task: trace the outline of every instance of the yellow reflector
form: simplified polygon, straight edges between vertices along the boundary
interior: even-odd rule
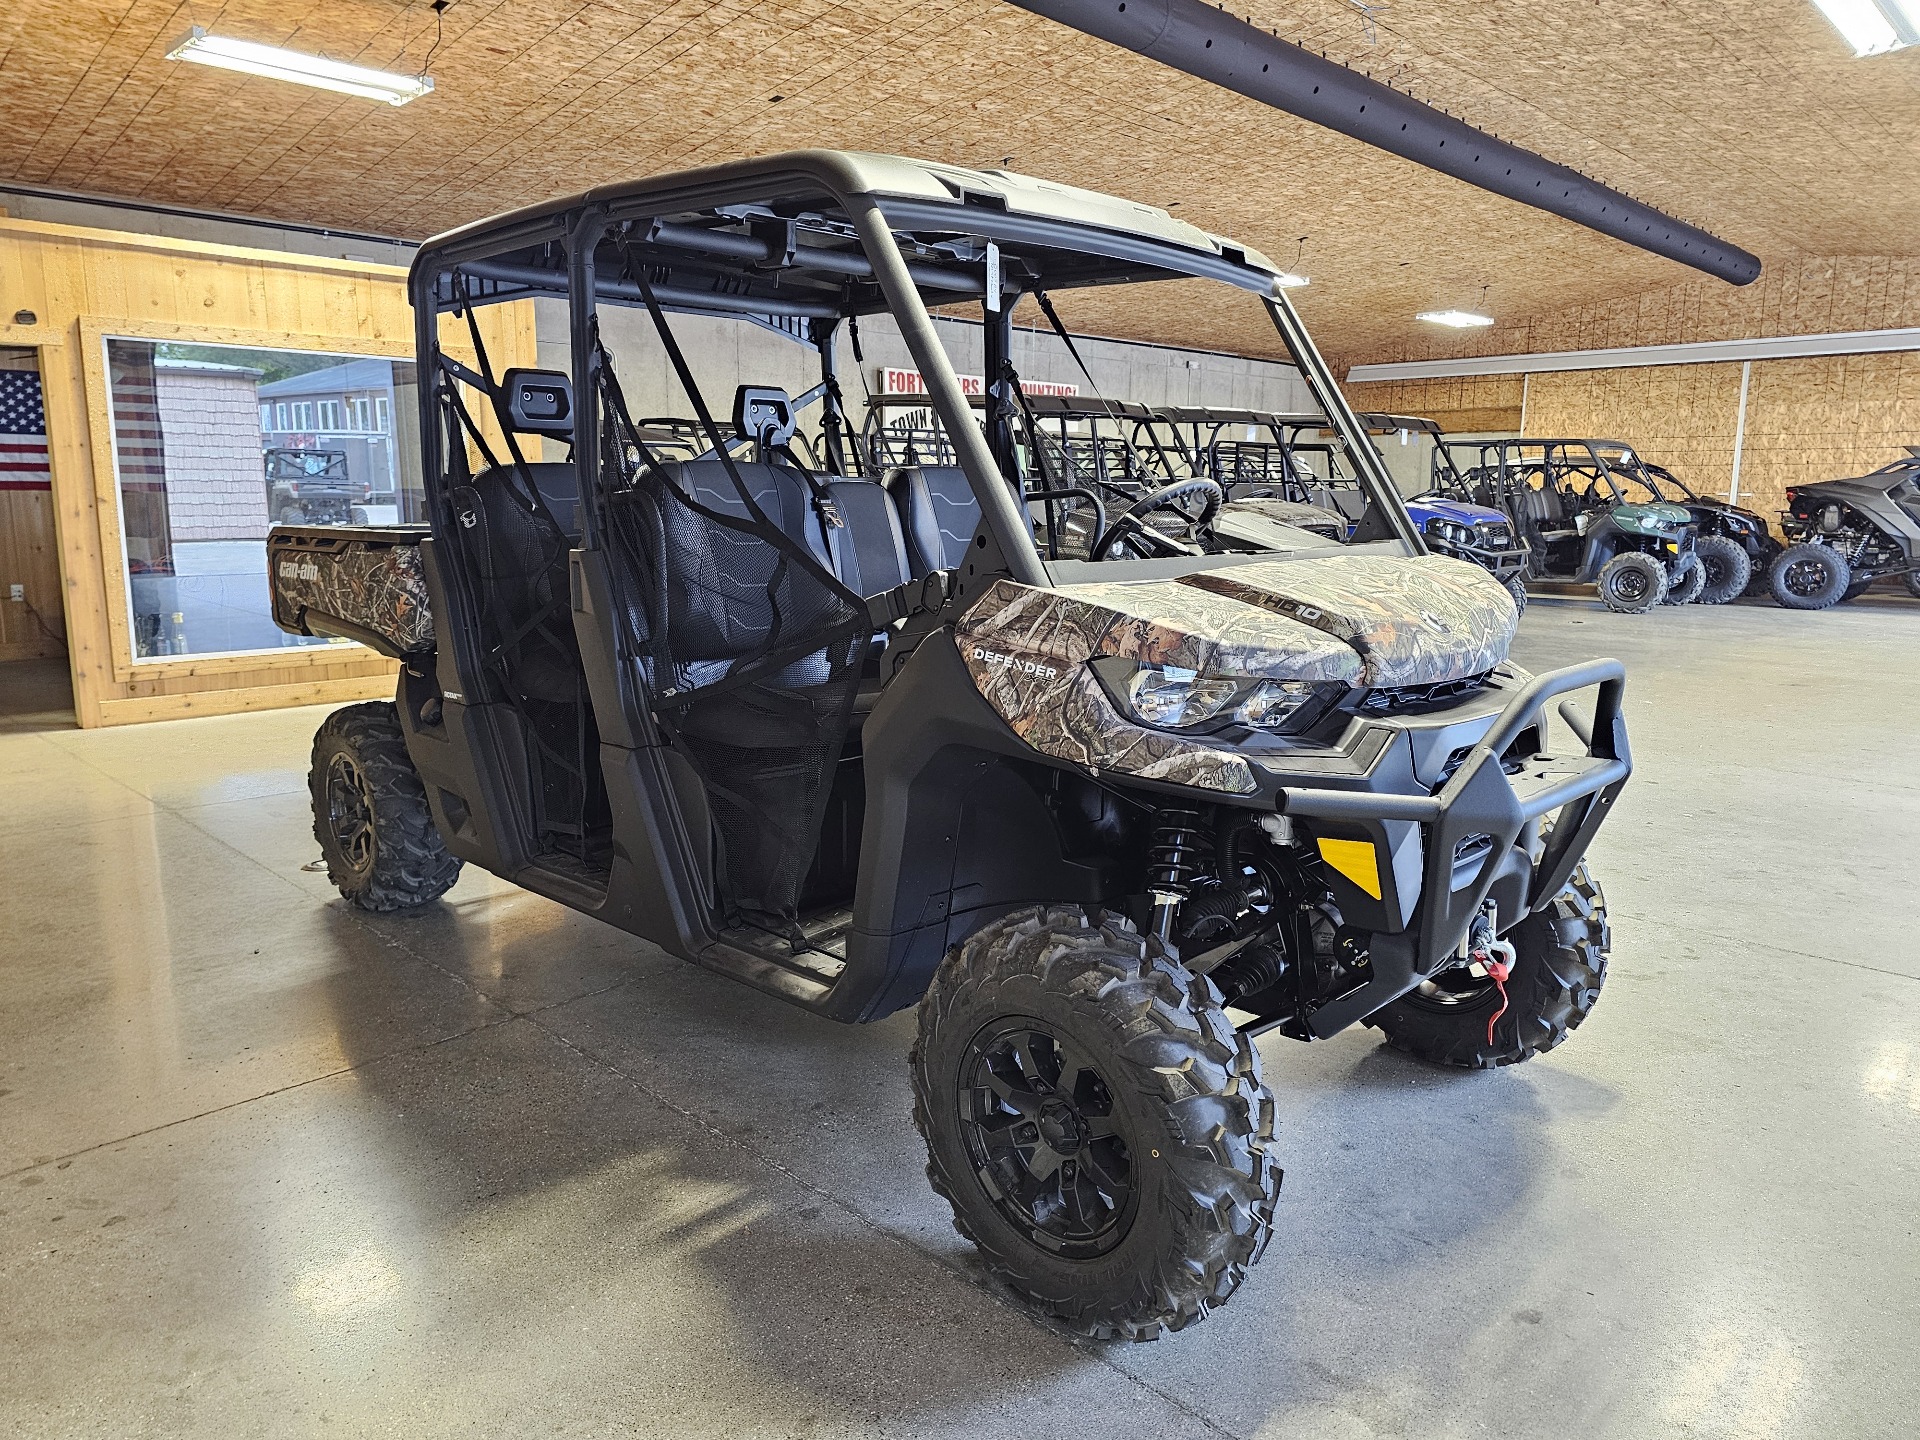
[[[1370,841],[1320,838],[1317,842],[1320,853],[1327,864],[1376,900],[1383,897],[1374,845]]]

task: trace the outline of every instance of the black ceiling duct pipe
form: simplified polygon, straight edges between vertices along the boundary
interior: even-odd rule
[[[1541,156],[1498,139],[1386,85],[1279,38],[1201,0],[1011,0],[1021,8],[1503,196],[1544,210],[1739,286],[1759,276],[1762,264],[1754,255]]]

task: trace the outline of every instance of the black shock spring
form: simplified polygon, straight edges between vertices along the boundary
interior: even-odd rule
[[[1196,808],[1183,805],[1164,805],[1156,811],[1152,844],[1149,850],[1147,876],[1149,888],[1156,893],[1183,898],[1190,893],[1193,881],[1204,869],[1210,847],[1209,838],[1202,827],[1202,817]]]

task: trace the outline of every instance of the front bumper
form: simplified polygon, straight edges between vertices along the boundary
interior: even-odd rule
[[[1424,536],[1428,547],[1434,553],[1472,562],[1486,569],[1503,582],[1522,574],[1529,554],[1526,545],[1508,534],[1504,544],[1490,537],[1466,543],[1431,535]]]
[[[1624,669],[1618,660],[1601,659],[1539,675],[1517,692],[1436,792],[1428,795],[1287,786],[1279,796],[1281,812],[1299,820],[1318,838],[1330,830],[1378,837],[1379,888],[1397,883],[1388,867],[1419,887],[1404,927],[1374,933],[1368,946],[1371,977],[1359,987],[1319,1005],[1307,1018],[1314,1035],[1329,1036],[1379,1009],[1433,974],[1454,964],[1472,920],[1497,884],[1509,898],[1501,929],[1546,906],[1563,889],[1632,771],[1623,713]],[[1598,689],[1584,755],[1507,757],[1512,743],[1533,726],[1543,738],[1548,703],[1592,686]],[[1532,827],[1551,813],[1556,818],[1542,839],[1534,839]],[[1581,723],[1565,704],[1561,716],[1580,735]]]

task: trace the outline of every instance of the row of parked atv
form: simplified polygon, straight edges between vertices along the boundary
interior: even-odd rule
[[[1432,492],[1496,508],[1513,519],[1529,548],[1529,577],[1594,583],[1608,608],[1634,614],[1665,604],[1722,604],[1744,595],[1770,594],[1787,609],[1818,610],[1854,598],[1881,577],[1903,577],[1911,594],[1920,592],[1920,450],[1867,476],[1790,488],[1781,521],[1786,540],[1776,539],[1759,513],[1699,494],[1665,467],[1647,462],[1625,443],[1587,439],[1448,442],[1427,421],[1407,420],[1435,434]]]
[[[1500,579],[1523,609],[1528,580],[1592,584],[1610,610],[1642,614],[1663,605],[1714,604],[1769,594],[1786,608],[1817,611],[1854,598],[1882,578],[1899,578],[1920,597],[1920,449],[1870,475],[1791,488],[1779,539],[1755,511],[1696,493],[1683,479],[1621,442],[1589,439],[1448,440],[1434,421],[1421,417],[1369,412],[1358,417],[1372,435],[1424,435],[1432,444],[1429,487],[1407,503],[1431,550],[1479,564]],[[1208,520],[1217,541],[1272,545],[1271,523],[1345,542],[1366,508],[1365,494],[1323,416],[1195,407],[1157,408],[1087,397],[1036,396],[1027,401],[1029,442],[1060,483],[1125,496],[1195,476],[1213,480],[1229,503]],[[909,463],[945,442],[884,403],[875,407],[866,438],[871,447],[901,451],[876,460]]]

